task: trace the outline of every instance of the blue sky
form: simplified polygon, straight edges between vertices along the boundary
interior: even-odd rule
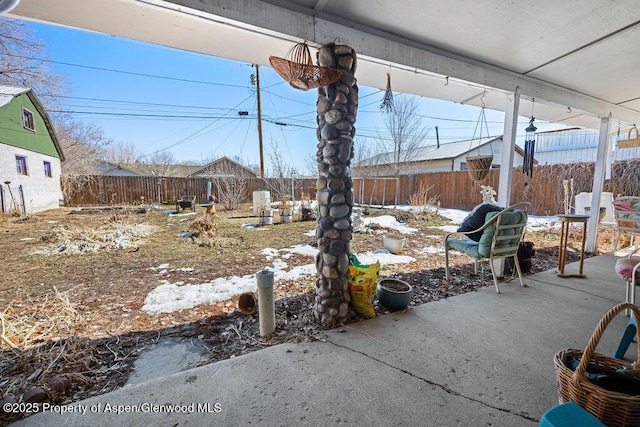
[[[63,100],[63,105],[72,112],[75,119],[93,123],[104,129],[106,136],[115,141],[133,143],[141,154],[150,154],[160,151],[169,151],[180,162],[210,160],[223,156],[239,157],[247,164],[259,165],[259,147],[257,127],[255,86],[250,84],[250,75],[256,71],[250,64],[173,49],[122,38],[50,25],[28,22],[28,26],[37,38],[46,44],[51,70],[65,76],[70,86],[69,97]],[[304,92],[292,88],[269,67],[260,66],[263,127],[263,145],[266,173],[270,171],[269,151],[273,140],[284,162],[305,174],[305,158],[316,155],[315,114],[316,90]],[[479,108],[421,97],[418,113],[430,131],[427,145],[436,143],[435,125],[442,143],[468,139],[473,136],[479,114]],[[375,143],[376,134],[387,135],[379,105],[384,93],[376,88],[360,86],[360,100],[357,120],[356,146]],[[487,110],[486,115],[491,136],[502,134],[503,113]],[[540,130],[558,129],[563,126],[536,122]],[[528,121],[521,117],[518,132],[523,134]],[[241,117],[238,111],[247,111],[250,115]]]

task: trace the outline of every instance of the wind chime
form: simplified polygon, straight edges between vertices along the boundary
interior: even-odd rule
[[[473,136],[470,142],[469,152],[471,151],[476,140],[476,133],[478,132],[477,145],[478,143],[478,150],[476,155],[468,155],[465,159],[468,172],[473,181],[476,182],[483,180],[487,175],[491,167],[493,159],[493,152],[491,144],[489,144],[491,152],[490,154],[481,154],[480,149],[482,145],[483,129],[483,125],[486,130],[486,136],[489,137],[489,132],[485,112],[485,103],[482,101],[481,109]]]
[[[269,61],[271,65],[281,77],[285,80],[294,88],[305,91],[310,89],[328,85],[334,83],[340,79],[342,74],[338,69],[330,67],[325,67],[314,65],[307,43],[296,43],[289,51],[286,58],[282,58],[274,56],[269,56]]]
[[[391,73],[387,72],[387,81],[385,93],[380,106],[380,110],[384,113],[388,114],[396,110],[395,109],[393,98],[393,93],[391,87],[391,83],[390,74]]]
[[[523,166],[523,173],[531,178],[533,174],[534,159],[535,149],[535,133],[537,129],[534,125],[533,107],[536,99],[532,99],[532,114],[529,125],[525,130],[526,134],[524,143]]]

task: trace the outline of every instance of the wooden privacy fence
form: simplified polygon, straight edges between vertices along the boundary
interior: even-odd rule
[[[499,170],[491,170],[481,182],[474,182],[466,171],[431,173],[398,177],[398,204],[408,204],[412,195],[417,193],[421,184],[428,192],[429,197],[435,197],[442,207],[470,210],[477,205],[482,202],[481,185],[489,185],[497,191],[499,184]],[[564,198],[562,193],[558,193],[558,185],[557,178],[553,179],[541,173],[536,174],[531,178],[527,177],[519,170],[513,169],[512,186],[510,199],[512,202],[527,201],[532,203],[532,214],[543,215],[551,215],[564,212],[563,203]],[[393,205],[393,193],[388,192],[393,187],[389,181],[385,182],[386,186],[386,195],[384,184],[374,178],[354,179],[354,188],[355,194],[364,194],[364,204],[380,205],[385,198],[385,205]]]
[[[191,194],[196,195],[196,201],[204,203],[207,194],[207,178],[139,177],[90,175],[86,176],[63,177],[63,185],[66,206],[84,206],[149,203],[174,204],[183,195]]]
[[[90,175],[84,176],[63,177],[63,189],[66,206],[92,206],[101,205],[153,203],[173,205],[184,195],[196,195],[196,203],[207,203],[207,188],[208,178],[200,177],[170,177],[116,176]],[[259,179],[250,179],[248,183],[248,194],[259,188],[264,187],[264,182]],[[212,190],[215,194],[215,184]]]
[[[497,192],[499,185],[499,170],[490,170],[487,176],[476,184],[465,171],[420,174],[396,177],[353,177],[355,203],[378,205],[408,204],[411,196],[417,193],[421,185],[428,190],[428,196],[435,196],[443,207],[469,210],[481,202],[480,185],[491,185]],[[94,175],[73,177],[69,183],[63,176],[63,188],[66,206],[87,206],[121,204],[152,203],[173,204],[184,194],[194,194],[198,203],[206,202],[208,178],[192,178],[120,177]],[[525,176],[520,169],[514,168],[512,172],[511,202],[526,201],[532,203],[532,215],[552,215],[565,212],[565,199],[572,203],[576,194],[583,192],[591,192],[595,166],[594,162],[581,162],[570,164],[535,166],[532,177]],[[605,182],[604,190],[619,195],[640,196],[640,158],[615,162],[612,168],[611,179]],[[315,199],[315,179],[299,179],[295,189],[297,199],[304,191],[311,199]],[[245,202],[251,202],[253,191],[267,187],[263,179],[249,179]],[[272,194],[272,201],[277,197]]]
[[[441,206],[469,210],[481,202],[480,185],[488,185],[498,191],[500,170],[494,169],[480,182],[474,182],[466,171],[417,174],[397,177],[398,183],[396,187],[395,180],[384,180],[380,177],[353,177],[355,200],[360,203],[378,205],[393,205],[396,195],[398,204],[408,204],[411,196],[417,193],[421,184],[428,190],[428,195],[436,197]],[[595,167],[594,162],[580,162],[571,164],[535,166],[532,178],[524,175],[519,167],[512,170],[512,185],[510,199],[512,203],[524,201],[532,203],[532,215],[552,215],[565,212],[565,197],[572,205],[575,195],[581,192],[591,192]],[[624,161],[614,162],[610,180],[605,182],[604,191],[625,195],[640,195],[640,159],[630,159]]]
[[[167,205],[173,205],[184,195],[196,195],[196,203],[207,203],[207,184],[209,179],[205,177],[164,177],[126,176],[85,175],[71,177],[63,176],[62,181],[65,205],[70,207],[128,204],[155,203]],[[298,179],[294,191],[297,198],[304,192],[313,199],[315,198],[315,179]],[[267,188],[265,181],[259,178],[250,178],[248,182],[244,202],[251,202],[253,191]],[[213,193],[217,194],[215,183],[211,185]]]

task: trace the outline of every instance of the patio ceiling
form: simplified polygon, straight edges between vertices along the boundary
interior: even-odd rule
[[[499,0],[405,0],[401,2],[390,0],[170,0],[21,0],[11,16],[84,29],[267,66],[269,55],[285,56],[292,43],[305,40],[315,47],[330,42],[349,44],[359,55],[357,76],[360,84],[385,89],[387,71],[391,72],[393,90],[478,106],[483,102],[488,108],[504,111],[507,97],[518,88],[522,96],[520,114],[528,117],[532,112],[531,99],[535,99],[534,116],[539,119],[598,129],[601,118],[610,115],[624,127],[640,123],[640,61],[636,46],[640,46],[640,20],[633,10],[637,10],[637,0],[600,1],[592,0],[519,2]]]

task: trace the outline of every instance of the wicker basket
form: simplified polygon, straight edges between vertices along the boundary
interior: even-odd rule
[[[307,91],[306,90],[328,85],[334,83],[340,79],[342,75],[340,71],[334,68],[328,67],[314,66],[312,60],[307,43],[297,43],[289,52],[287,56],[289,59],[282,58],[274,56],[269,56],[269,62],[276,72],[294,88]]]
[[[586,370],[590,364],[616,369],[627,368],[636,378],[640,378],[640,374],[630,362],[596,353],[595,349],[605,329],[613,317],[626,309],[632,309],[637,323],[640,326],[640,312],[637,306],[629,303],[621,303],[612,308],[600,321],[584,350],[567,349],[559,352],[554,356],[554,362],[556,373],[559,399],[560,403],[574,401],[608,426],[640,426],[640,396],[631,396],[623,393],[606,390],[591,382],[587,379]],[[566,355],[581,360],[575,372],[562,362]],[[640,343],[640,330],[637,333],[636,341]],[[638,343],[638,356],[640,356],[640,345]]]
[[[493,155],[486,155],[484,156],[472,156],[466,157],[466,163],[468,172],[473,181],[480,181],[484,179],[487,175],[491,167],[493,159]]]
[[[628,134],[628,138],[626,140],[622,140],[618,141],[618,148],[627,148],[640,147],[640,135],[636,126],[634,126],[629,130]],[[636,137],[635,138],[631,138],[632,131],[635,131],[636,135]]]

